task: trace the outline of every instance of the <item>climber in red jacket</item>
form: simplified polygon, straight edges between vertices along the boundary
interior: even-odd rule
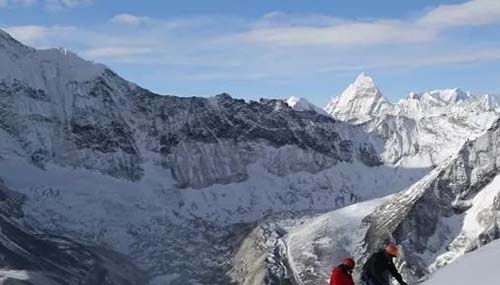
[[[343,262],[343,263],[335,267],[332,272],[330,280],[330,285],[354,285],[354,282],[351,274],[355,266],[355,261],[351,258],[346,258]]]

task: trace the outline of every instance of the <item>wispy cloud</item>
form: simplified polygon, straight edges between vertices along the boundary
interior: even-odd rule
[[[482,25],[500,22],[500,1],[496,0],[474,0],[465,3],[452,5],[441,5],[429,11],[428,13],[418,20],[418,24],[440,28],[443,28],[455,26],[471,26]]]
[[[24,26],[16,26],[5,28],[7,32],[11,34],[15,38],[20,41],[26,44],[30,45],[34,44],[38,40],[42,39],[46,36],[49,29],[47,27],[34,25],[28,25]]]
[[[0,8],[7,7],[30,7],[35,5],[39,3],[42,3],[44,7],[48,10],[53,11],[59,11],[64,10],[69,8],[73,8],[82,5],[87,5],[92,3],[92,0],[0,0]]]
[[[92,0],[44,0],[44,4],[45,6],[48,10],[57,11],[76,7],[82,5],[87,5],[92,3]]]
[[[105,47],[107,48],[102,48],[90,49],[85,51],[84,55],[94,58],[99,58],[120,57],[129,57],[138,55],[142,55],[152,53],[152,50],[148,48],[128,47]]]
[[[369,69],[414,68],[425,66],[500,60],[500,39],[492,38],[471,41],[468,35],[455,31],[455,27],[468,27],[477,28],[481,25],[498,25],[500,21],[500,0],[476,0],[461,4],[438,6],[421,12],[419,17],[411,18],[358,20],[337,18],[329,15],[301,15],[276,12],[254,19],[221,16],[189,17],[166,20],[131,14],[118,14],[103,23],[90,27],[57,26],[19,26],[6,29],[15,37],[28,44],[38,47],[64,46],[88,58],[106,63],[137,63],[162,72],[168,71],[176,77],[192,80],[261,80],[267,78],[285,78],[302,74],[334,73],[349,70]]]
[[[372,22],[345,22],[337,24],[317,27],[306,26],[284,27],[259,27],[255,29],[221,39],[222,42],[234,42],[263,43],[273,45],[303,46],[312,45],[329,45],[334,46],[357,45],[368,45],[404,43],[414,43],[430,41],[435,37],[437,31],[404,23],[403,22],[390,20],[381,20]]]
[[[120,24],[137,25],[142,24],[150,20],[150,17],[131,15],[133,14],[122,13],[124,14],[120,14],[113,16],[110,20],[111,23]]]
[[[315,45],[345,46],[350,45],[369,45],[402,44],[434,41],[447,28],[458,26],[475,26],[496,23],[500,22],[500,0],[474,0],[465,3],[453,5],[443,5],[431,9],[420,18],[403,20],[387,19],[359,20],[355,21],[341,19],[318,15],[303,18],[292,15],[287,19],[287,14],[277,13],[272,13],[265,16],[248,30],[221,39],[222,43],[241,42],[274,45],[302,46]],[[299,22],[292,18],[300,18]]]
[[[23,6],[28,7],[33,5],[36,4],[37,0],[0,0],[0,8],[10,6]]]

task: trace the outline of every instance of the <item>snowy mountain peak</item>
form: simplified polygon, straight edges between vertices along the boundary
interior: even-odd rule
[[[341,95],[333,99],[325,108],[326,112],[333,116],[342,120],[350,120],[354,119],[362,121],[367,117],[381,112],[387,109],[392,105],[383,97],[382,93],[375,84],[373,79],[365,73],[363,71],[342,93]]]
[[[377,88],[374,82],[373,78],[364,72],[362,72],[356,77],[355,81],[351,84],[359,88],[367,88],[365,89],[373,88]]]
[[[311,103],[306,99],[302,97],[300,97],[292,96],[284,100],[292,109],[299,111],[313,111],[319,114],[328,115],[324,110]]]
[[[16,81],[33,88],[42,90],[49,93],[71,93],[72,91],[68,89],[69,83],[90,81],[94,79],[103,73],[108,68],[104,65],[84,60],[74,53],[70,52],[63,48],[42,50],[34,49],[24,45],[10,36],[7,32],[0,30],[0,81],[10,84]]]

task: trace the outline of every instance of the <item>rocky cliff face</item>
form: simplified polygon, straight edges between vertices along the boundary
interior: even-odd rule
[[[212,185],[245,181],[248,177],[247,166],[261,159],[268,160],[264,164],[269,172],[280,176],[300,171],[315,173],[338,163],[359,160],[370,166],[380,165],[377,148],[366,135],[364,140],[351,140],[350,132],[361,136],[362,132],[315,112],[296,112],[281,100],[266,100],[259,102],[248,102],[234,99],[225,94],[210,98],[184,98],[157,95],[124,80],[104,66],[86,62],[75,55],[62,50],[35,50],[22,45],[2,32],[0,57],[3,67],[0,73],[0,106],[2,138],[4,145],[2,152],[9,152],[24,156],[32,163],[42,168],[49,162],[61,165],[98,170],[109,175],[135,180],[141,179],[144,174],[144,162],[160,163],[177,181],[179,186],[200,188]],[[289,156],[278,149],[290,145],[297,155]]]

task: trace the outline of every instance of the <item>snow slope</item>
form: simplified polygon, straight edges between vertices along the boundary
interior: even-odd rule
[[[453,263],[444,268],[432,275],[429,281],[422,284],[427,285],[441,285],[445,284],[464,285],[478,284],[483,285],[494,285],[499,284],[498,275],[498,259],[500,255],[500,241],[496,241],[473,252],[465,254]]]

